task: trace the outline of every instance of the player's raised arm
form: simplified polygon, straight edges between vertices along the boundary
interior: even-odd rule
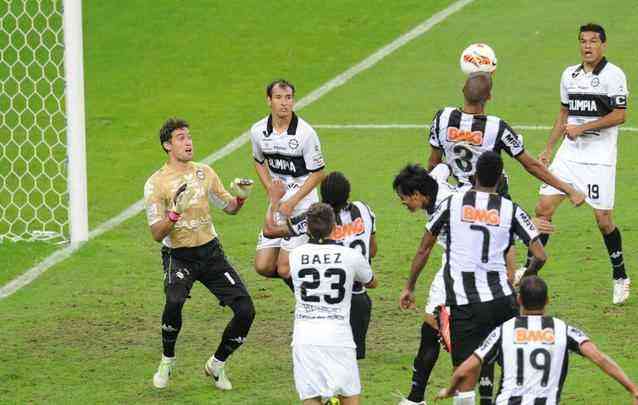
[[[619,365],[612,359],[604,353],[599,350],[591,341],[588,340],[580,344],[580,353],[598,366],[601,370],[624,386],[627,391],[632,395],[633,403],[638,405],[638,386],[627,376]]]
[[[566,193],[574,206],[581,206],[585,201],[585,196],[583,193],[567,183],[559,179],[548,170],[546,166],[534,158],[525,151],[515,157],[528,172],[543,182]]]

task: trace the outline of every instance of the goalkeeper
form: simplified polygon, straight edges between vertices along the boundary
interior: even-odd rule
[[[242,280],[225,256],[213,224],[209,210],[209,201],[228,214],[236,214],[241,208],[250,192],[252,181],[236,179],[231,185],[236,194],[235,198],[224,188],[217,174],[207,165],[193,162],[193,145],[188,123],[180,119],[171,118],[160,128],[160,142],[168,157],[167,163],[149,178],[144,189],[147,217],[153,239],[163,244],[161,250],[164,272],[165,304],[162,319],[163,356],[153,380],[154,387],[162,388],[167,386],[175,366],[175,344],[182,325],[182,308],[195,281],[201,282],[216,296],[222,306],[229,306],[235,314],[223,332],[221,341],[216,350],[204,365],[204,370],[218,389],[229,390],[232,386],[225,371],[225,363],[229,356],[242,345],[245,340],[255,316],[253,302]]]

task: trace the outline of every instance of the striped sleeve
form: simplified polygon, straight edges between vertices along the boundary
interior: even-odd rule
[[[533,223],[530,216],[519,206],[517,204],[513,204],[514,213],[512,219],[513,233],[517,235],[528,246],[532,241],[540,236],[539,232],[536,227]]]
[[[300,215],[287,219],[287,225],[290,232],[293,236],[298,236],[306,234],[307,230],[307,217],[305,212]]]
[[[426,226],[427,231],[433,234],[438,236],[441,231],[446,223],[449,223],[450,213],[450,207],[452,195],[441,202],[435,210],[435,211],[430,218]]]
[[[501,345],[502,339],[502,325],[493,330],[483,342],[473,353],[483,362],[490,362],[494,361],[500,352]]]
[[[439,110],[435,115],[430,126],[429,137],[429,142],[432,147],[439,149],[443,148],[439,139],[438,134],[440,127],[440,117],[443,111],[444,110]]]
[[[569,325],[567,325],[567,349],[575,353],[581,354],[580,349],[580,345],[585,342],[590,340],[584,332],[579,329]]]

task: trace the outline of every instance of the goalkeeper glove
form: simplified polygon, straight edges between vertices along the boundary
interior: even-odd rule
[[[230,184],[230,193],[238,198],[238,200],[243,200],[247,199],[251,192],[254,183],[253,180],[245,178],[235,178]]]
[[[181,217],[184,212],[190,205],[196,192],[196,190],[192,187],[187,187],[187,184],[183,184],[183,185],[179,187],[175,194],[173,198],[173,203],[168,215],[169,220],[172,222],[177,222]]]

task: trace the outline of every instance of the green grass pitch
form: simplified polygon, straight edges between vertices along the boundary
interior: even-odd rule
[[[165,160],[156,133],[167,116],[180,115],[191,122],[197,157],[202,158],[226,144],[267,113],[263,86],[276,77],[286,77],[298,86],[297,100],[446,6],[453,1],[334,0],[279,3],[263,1],[137,1],[84,1],[84,30],[90,225],[93,229],[141,198],[145,181]],[[161,355],[160,318],[163,302],[159,245],[152,240],[142,213],[89,243],[25,288],[0,303],[0,403],[129,403],[296,404],[290,351],[293,299],[281,281],[261,278],[251,269],[254,248],[266,205],[263,191],[258,188],[239,216],[212,215],[226,252],[243,276],[255,301],[257,317],[246,344],[229,360],[228,371],[235,390],[219,393],[202,374],[203,363],[215,349],[231,311],[221,309],[212,295],[198,284],[184,310],[184,324],[177,347],[178,370],[168,389],[157,391],[150,381]],[[590,0],[577,3],[546,0],[511,1],[483,0],[475,2],[298,113],[312,124],[426,124],[440,106],[460,104],[463,77],[458,67],[459,51],[472,42],[486,42],[494,48],[500,61],[489,111],[514,124],[551,125],[559,108],[558,83],[563,67],[578,62],[577,26],[592,19],[606,27],[609,39],[608,58],[625,70],[631,91],[635,86],[638,70],[634,41],[638,15],[632,2],[621,1],[609,6]],[[429,153],[424,130],[414,129],[320,129],[328,170],[341,170],[352,180],[352,197],[368,202],[377,213],[379,253],[372,266],[380,277],[381,288],[371,292],[373,317],[368,338],[368,358],[360,362],[364,404],[395,404],[392,392],[409,390],[412,360],[418,345],[420,313],[400,313],[397,300],[423,229],[424,219],[403,209],[393,194],[390,183],[397,170],[406,162],[425,162]],[[542,273],[550,285],[550,312],[585,330],[601,349],[614,357],[631,377],[638,380],[637,292],[621,307],[611,305],[611,268],[590,208],[573,209],[566,203],[555,215],[557,230],[548,247],[549,260]],[[638,187],[635,180],[637,133],[625,131],[620,134],[615,219],[622,231],[627,270],[637,280],[638,215],[634,208]],[[630,402],[625,390],[586,361],[573,356],[563,395],[564,404],[622,404]],[[56,245],[0,242],[0,284],[5,284],[57,249]],[[515,200],[531,211],[537,201],[538,182],[522,171],[515,161],[505,158]],[[255,177],[248,145],[212,165],[226,182],[235,177]],[[448,382],[451,369],[449,356],[442,352],[429,384],[428,401]],[[424,271],[417,288],[417,306],[424,306],[429,284],[440,262],[438,252]],[[543,146],[549,131],[522,131],[528,150],[536,156]],[[638,127],[630,98],[627,127]]]

